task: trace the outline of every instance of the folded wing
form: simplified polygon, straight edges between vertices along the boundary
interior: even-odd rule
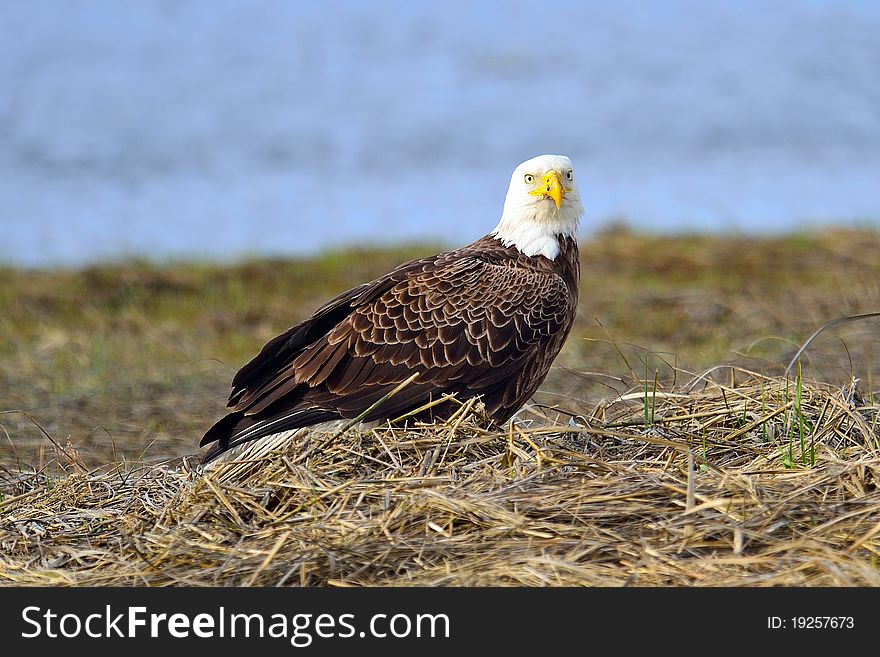
[[[481,257],[481,253],[459,251],[407,263],[381,278],[346,291],[321,307],[314,315],[266,344],[258,355],[235,375],[228,404],[233,411],[208,431],[200,444],[216,443],[205,457],[206,461],[239,444],[282,431],[330,420],[356,417],[414,373],[420,374],[414,382],[363,419],[367,421],[396,418],[450,393],[461,400],[480,394],[491,417],[502,422],[512,415],[542,382],[569,329],[572,316],[571,291],[561,277],[551,271],[517,265],[513,262]],[[430,409],[435,418],[456,408],[449,402]]]

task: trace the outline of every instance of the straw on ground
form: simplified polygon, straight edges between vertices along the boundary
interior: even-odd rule
[[[0,584],[11,585],[667,585],[880,585],[880,450],[876,430],[878,407],[863,400],[857,389],[739,370],[724,383],[709,375],[666,389],[653,378],[565,423],[531,408],[508,428],[486,427],[478,404],[471,403],[448,423],[404,429],[387,427],[363,433],[351,429],[333,438],[309,434],[285,450],[249,464],[231,463],[202,474],[188,459],[175,464],[111,465],[84,473],[69,463],[70,449],[57,455],[69,474],[60,476],[23,472],[4,481],[0,520]]]

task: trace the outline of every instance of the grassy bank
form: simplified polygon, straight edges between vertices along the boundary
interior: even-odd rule
[[[841,231],[767,239],[639,236],[620,231],[600,235],[582,245],[581,305],[577,325],[546,384],[523,416],[539,422],[501,429],[483,429],[470,407],[443,426],[344,434],[317,451],[314,437],[305,436],[285,454],[203,476],[195,470],[198,437],[222,412],[230,377],[265,341],[309,313],[330,295],[434,249],[335,253],[314,259],[230,265],[129,263],[74,271],[0,270],[0,545],[0,582],[17,584],[717,584],[880,584],[880,463],[874,399],[876,319],[821,334],[788,378],[781,375],[798,346],[820,325],[834,317],[880,310],[880,234]]]
[[[0,439],[0,463],[41,464],[50,445],[42,430],[64,445],[69,439],[88,465],[98,465],[113,457],[157,459],[194,453],[200,435],[222,411],[230,377],[264,342],[307,315],[333,294],[384,272],[403,260],[435,251],[430,247],[401,250],[333,253],[309,260],[253,261],[235,265],[179,264],[164,267],[135,262],[69,271],[0,271],[0,411],[25,410],[41,427],[19,413],[6,413],[1,422],[12,441]],[[580,412],[580,406],[627,389],[634,378],[673,376],[671,365],[693,372],[724,363],[738,363],[760,372],[777,373],[797,347],[821,323],[836,316],[880,309],[880,236],[871,232],[836,232],[765,240],[699,237],[644,237],[621,232],[603,234],[583,245],[581,305],[577,325],[538,401]],[[875,322],[866,322],[818,341],[805,365],[822,380],[847,384],[851,357],[865,390],[873,389]]]

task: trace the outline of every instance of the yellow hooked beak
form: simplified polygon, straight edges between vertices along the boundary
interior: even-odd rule
[[[561,184],[557,171],[550,171],[544,175],[539,185],[533,190],[528,193],[537,196],[542,196],[551,198],[555,203],[558,210],[560,207],[566,191]]]

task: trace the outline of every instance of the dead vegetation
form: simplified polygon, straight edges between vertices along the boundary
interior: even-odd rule
[[[331,585],[724,586],[757,585],[880,586],[880,447],[877,434],[878,407],[862,398],[855,384],[840,387],[805,379],[796,372],[788,379],[726,366],[668,387],[650,378],[572,418],[553,419],[532,407],[508,428],[486,428],[478,408],[468,404],[446,424],[405,429],[388,427],[363,433],[351,430],[332,438],[312,435],[301,438],[282,453],[224,464],[202,475],[192,460],[146,465],[118,463],[87,472],[70,447],[57,446],[56,456],[66,475],[5,471],[0,516],[0,585]]]
[[[473,406],[445,425],[300,438],[281,453],[199,474],[195,453],[199,436],[221,414],[231,375],[264,343],[332,294],[383,272],[401,260],[434,251],[338,253],[302,261],[257,261],[235,265],[126,263],[77,271],[0,271],[0,585],[722,585],[880,585],[880,523],[876,319],[841,325],[820,335],[786,376],[785,367],[817,327],[834,318],[880,310],[880,232],[838,231],[764,239],[696,236],[656,237],[612,231],[583,244],[581,308],[575,328],[546,383],[512,428],[486,428]]]

